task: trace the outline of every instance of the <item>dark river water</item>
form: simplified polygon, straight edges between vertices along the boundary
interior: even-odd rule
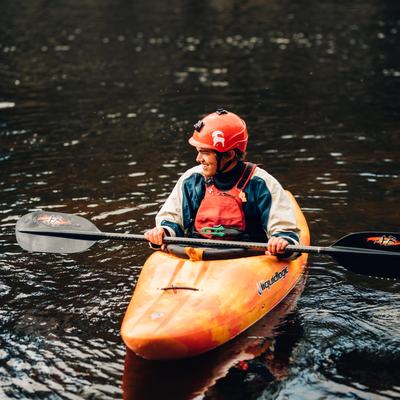
[[[248,123],[250,138],[248,159],[261,164],[296,196],[308,220],[314,244],[329,245],[349,232],[370,230],[399,231],[400,219],[400,2],[392,0],[335,1],[287,0],[124,1],[120,0],[0,1],[0,399],[25,399],[338,399],[400,399],[400,283],[352,274],[329,258],[310,256],[308,276],[300,287],[268,317],[221,349],[188,361],[160,363],[141,360],[126,350],[118,331],[143,263],[151,251],[147,245],[124,242],[99,243],[86,252],[74,255],[30,254],[17,246],[13,230],[17,219],[28,212],[41,209],[77,214],[89,219],[104,231],[140,233],[154,225],[154,217],[182,171],[195,164],[195,152],[187,143],[193,124],[202,116],[222,106],[241,115]]]

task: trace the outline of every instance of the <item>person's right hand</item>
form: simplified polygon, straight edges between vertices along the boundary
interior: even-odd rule
[[[267,244],[267,248],[266,255],[274,255],[283,254],[285,253],[285,249],[289,244],[289,242],[285,239],[280,237],[276,237],[272,236],[269,240]]]
[[[163,228],[161,227],[154,227],[154,228],[145,232],[144,235],[145,239],[149,241],[154,244],[162,246],[163,242],[163,237],[165,236],[165,232]]]

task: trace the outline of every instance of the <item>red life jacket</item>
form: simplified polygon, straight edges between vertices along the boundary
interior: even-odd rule
[[[227,191],[223,191],[218,189],[213,182],[206,186],[205,195],[197,212],[194,226],[196,231],[201,235],[207,238],[218,237],[236,236],[241,233],[244,233],[246,228],[246,222],[242,203],[247,201],[244,191],[254,172],[256,165],[251,163],[246,163],[243,173],[234,187]]]

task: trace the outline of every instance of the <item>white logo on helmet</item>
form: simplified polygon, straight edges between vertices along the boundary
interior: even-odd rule
[[[223,148],[224,146],[225,141],[224,137],[224,133],[221,131],[215,131],[212,133],[213,141],[213,146],[215,146],[215,147],[220,143]]]

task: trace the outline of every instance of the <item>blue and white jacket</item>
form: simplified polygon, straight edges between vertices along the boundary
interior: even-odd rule
[[[246,220],[246,235],[248,240],[266,242],[270,236],[277,236],[285,238],[291,243],[298,244],[299,238],[299,233],[294,212],[289,198],[279,182],[262,168],[257,167],[244,190],[247,201],[242,204]],[[188,236],[192,235],[196,214],[205,193],[205,179],[201,172],[203,167],[199,165],[186,171],[180,178],[156,217],[156,225],[164,228],[170,236]]]

